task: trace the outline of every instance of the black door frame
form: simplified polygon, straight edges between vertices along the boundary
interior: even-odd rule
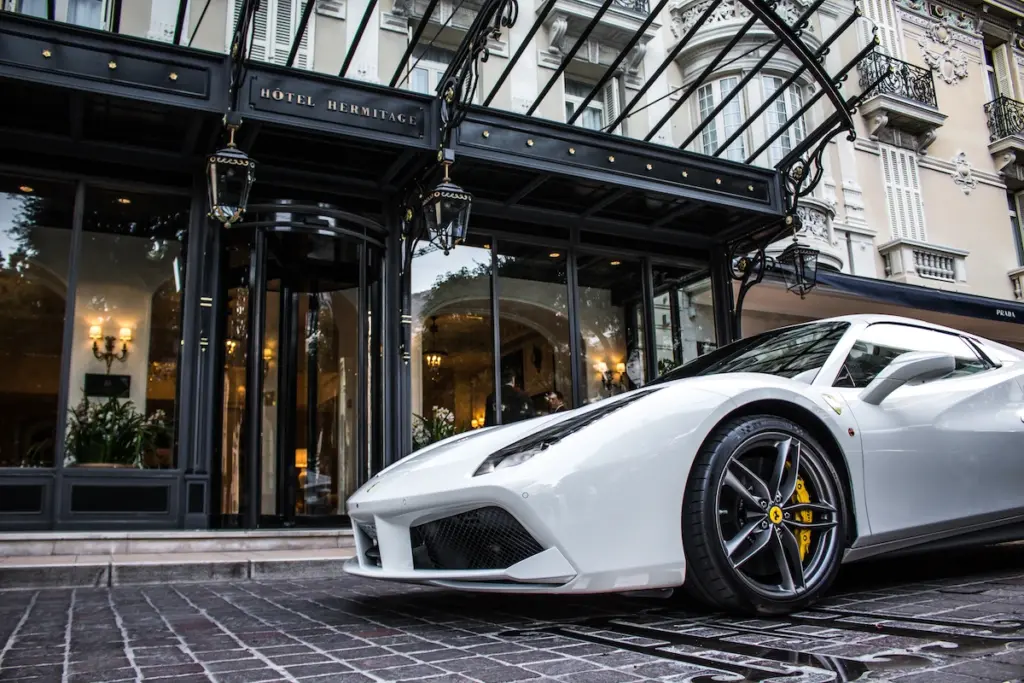
[[[283,286],[280,307],[283,314],[279,322],[282,333],[279,337],[277,466],[276,485],[277,515],[261,515],[263,374],[268,276],[268,236],[272,234],[308,234],[358,242],[359,266],[356,376],[357,382],[356,429],[356,460],[357,484],[361,485],[371,472],[370,453],[382,453],[384,429],[382,412],[371,407],[368,379],[378,383],[383,365],[382,354],[371,354],[373,347],[381,351],[381,344],[371,345],[371,337],[379,338],[383,306],[383,288],[386,230],[377,222],[360,215],[319,205],[289,204],[260,204],[249,207],[249,213],[258,219],[226,230],[244,236],[249,252],[248,275],[246,394],[242,424],[243,444],[238,476],[241,485],[238,515],[222,514],[219,509],[219,486],[210,502],[222,525],[254,529],[262,527],[303,525],[332,526],[348,522],[344,513],[312,517],[294,515],[294,503],[298,493],[295,483],[293,458],[286,458],[290,443],[294,443],[297,357],[298,339],[297,298],[301,294]],[[372,293],[367,273],[370,257],[380,261]],[[217,350],[224,346],[222,323],[212,344]],[[316,403],[315,383],[309,382],[311,406]],[[242,244],[229,238],[223,241],[224,250]],[[304,326],[308,329],[316,313],[311,309]],[[379,312],[377,316],[365,315],[375,305]],[[217,395],[223,396],[222,370]],[[225,298],[227,289],[224,284],[218,298]],[[213,462],[213,469],[220,470],[220,462]],[[377,318],[377,322],[370,324],[369,317]],[[216,448],[219,457],[223,457],[222,449]]]

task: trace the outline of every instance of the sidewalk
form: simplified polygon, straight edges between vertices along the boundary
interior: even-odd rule
[[[0,535],[0,590],[114,586],[188,582],[327,578],[341,575],[343,561],[354,554],[351,530],[278,530],[209,532],[205,531],[53,533]]]

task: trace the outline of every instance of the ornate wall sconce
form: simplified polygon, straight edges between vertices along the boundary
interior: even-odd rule
[[[601,361],[592,366],[599,372],[604,389],[609,391],[614,387],[624,388],[623,377],[625,376],[626,368],[625,363],[619,362],[616,364],[613,372],[605,361]]]
[[[93,352],[96,359],[104,361],[106,365],[106,372],[109,376],[113,361],[125,362],[128,356],[127,344],[132,338],[132,328],[124,327],[120,328],[118,337],[112,336],[104,336],[100,325],[92,325],[89,330],[90,337],[93,341]],[[119,339],[122,343],[120,353],[115,353],[114,348]],[[99,339],[104,339],[104,350],[100,352]]]
[[[273,359],[273,350],[269,347],[264,348],[262,356],[263,360],[263,375],[265,379],[269,372]]]

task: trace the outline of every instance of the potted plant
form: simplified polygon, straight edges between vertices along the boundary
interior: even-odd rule
[[[131,401],[122,401],[113,397],[103,402],[91,402],[85,397],[69,414],[65,451],[65,466],[72,465],[99,467],[142,467],[144,458],[153,452],[157,445],[169,439],[170,430],[163,412],[159,410],[148,416],[136,411]]]
[[[426,417],[419,415],[413,415],[415,422],[413,430],[413,451],[418,450],[428,445],[452,436],[456,433],[453,413],[446,408],[434,406],[430,417]]]

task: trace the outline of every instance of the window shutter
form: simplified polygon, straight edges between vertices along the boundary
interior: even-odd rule
[[[249,52],[250,58],[254,61],[266,61],[268,44],[268,6],[272,5],[275,0],[262,0],[260,7],[253,20],[248,41],[251,46]],[[237,25],[243,3],[243,0],[228,0],[228,14],[229,20],[227,29],[226,49],[230,52],[234,29]]]
[[[880,145],[882,168],[890,226],[893,238],[901,238],[924,242],[926,238],[926,229],[922,195],[916,156],[912,152],[887,145]]]
[[[294,33],[295,26],[297,22],[295,15],[295,0],[277,0],[269,5],[273,12],[270,16],[272,23],[272,62],[281,66],[286,63]]]
[[[1008,45],[1004,43],[999,45],[992,50],[993,63],[999,95],[1013,99],[1016,97],[1015,92],[1015,85],[1013,77],[1014,67],[1013,57]]]
[[[312,49],[316,19],[316,9],[313,10],[299,44],[299,49],[293,66],[304,69],[310,69],[312,65]],[[293,0],[292,17],[292,29],[286,42],[293,40],[298,28],[307,3],[314,0],[301,0],[297,2]],[[287,61],[287,51],[285,57],[282,63]]]
[[[903,53],[900,33],[898,29],[897,16],[892,0],[865,0],[864,5],[868,22],[863,22],[865,43],[871,39],[871,24],[877,27],[880,42],[879,49],[884,53],[901,60]]]
[[[602,123],[602,127],[607,127],[618,117],[619,111],[619,77],[614,75],[602,89],[601,97],[604,107],[605,119]],[[621,131],[621,124],[614,130],[608,132],[617,133]]]

